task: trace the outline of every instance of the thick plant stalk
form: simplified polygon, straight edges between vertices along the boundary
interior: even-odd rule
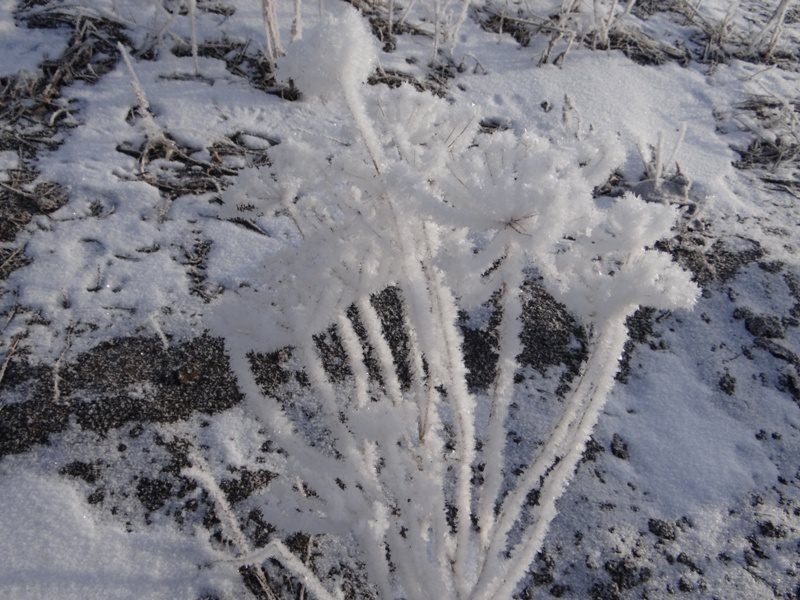
[[[369,503],[363,500],[359,503],[350,486],[345,490],[341,490],[335,480],[346,481],[352,478],[352,467],[323,453],[311,446],[298,434],[294,425],[286,415],[282,407],[275,398],[267,394],[262,394],[252,372],[246,350],[229,343],[231,369],[235,374],[250,409],[262,422],[271,424],[271,433],[278,445],[286,451],[290,466],[303,481],[314,481],[315,490],[323,502],[333,507],[341,505],[341,494],[348,494],[348,501],[360,504],[366,515],[369,511]],[[342,518],[336,511],[332,511],[328,518]]]
[[[369,402],[368,390],[369,384],[369,375],[365,365],[363,351],[357,335],[349,318],[342,313],[337,320],[337,329],[344,349],[348,358],[348,364],[353,374],[354,380],[354,398],[356,402],[356,408],[360,410],[366,407]]]
[[[444,382],[445,376],[437,341],[442,339],[441,325],[434,317],[434,300],[431,295],[431,280],[433,269],[430,254],[419,255],[418,248],[426,245],[424,232],[416,232],[398,219],[388,191],[385,196],[390,199],[394,226],[398,236],[403,260],[403,280],[400,285],[408,309],[407,326],[409,334],[411,363],[415,373],[415,380],[420,382],[424,381],[425,393],[417,399],[420,406],[420,420],[418,424],[418,433],[421,444],[427,444],[430,437],[439,435],[432,428],[432,415],[436,411],[441,396],[435,387]],[[424,376],[423,357],[427,363],[428,373]],[[423,230],[428,226],[423,223]]]
[[[479,500],[478,518],[480,526],[480,559],[482,560],[490,541],[495,521],[495,505],[498,500],[503,479],[504,455],[506,436],[505,424],[514,389],[514,376],[518,367],[517,358],[521,351],[522,316],[521,289],[523,282],[522,266],[516,249],[509,247],[506,252],[505,263],[502,267],[504,275],[501,302],[501,321],[499,335],[499,354],[491,398],[492,403],[484,455],[484,481]]]
[[[406,575],[401,575],[401,580],[417,582],[425,567],[416,563],[416,556],[409,544],[415,537],[413,517],[409,518],[407,505],[399,500],[404,493],[409,494],[404,488],[410,484],[406,475],[412,472],[410,465],[405,465],[399,446],[401,443],[405,452],[410,450],[408,440],[401,441],[405,433],[400,427],[397,434],[382,440],[379,445],[384,463],[382,488],[390,493],[395,505],[395,519],[404,524],[409,531],[404,538],[397,534],[394,526],[390,525],[386,532],[390,547],[396,550],[392,554],[397,569]],[[368,340],[376,355],[383,383],[385,396],[394,407],[400,407],[403,402],[401,386],[390,348],[383,334],[378,314],[367,296],[363,296],[357,303],[362,322],[366,330]],[[416,586],[405,590],[413,598],[424,600],[424,591]]]
[[[411,384],[418,414],[417,425],[417,436],[420,447],[424,447],[426,440],[426,430],[430,407],[436,401],[432,395],[435,391],[431,385],[431,377],[426,378],[422,353],[419,344],[419,337],[415,326],[406,311],[404,315],[403,324],[409,347],[408,355],[411,377]]]
[[[268,60],[274,65],[276,59],[283,54],[283,50],[281,46],[280,35],[275,8],[275,0],[261,0],[262,4],[262,14],[264,23],[265,35],[265,46]]]
[[[320,398],[320,405],[326,425],[329,429],[335,441],[336,448],[343,456],[344,462],[354,471],[348,479],[355,478],[355,482],[363,486],[368,485],[372,478],[369,467],[363,456],[358,450],[353,435],[341,421],[336,403],[335,391],[326,374],[324,368],[311,339],[301,345],[303,360],[309,380]],[[373,489],[375,496],[379,496],[379,490],[369,487]]]
[[[423,581],[425,586],[406,589],[407,593],[422,600],[427,600],[429,596],[443,597],[443,578],[432,566],[427,556],[428,543],[424,541],[425,535],[421,523],[426,520],[427,507],[403,501],[404,496],[420,497],[408,489],[417,485],[416,480],[427,481],[424,471],[420,473],[419,462],[422,458],[407,432],[400,429],[396,439],[392,437],[383,440],[381,445],[386,475],[383,479],[383,489],[390,491],[393,498],[397,500],[396,518],[407,531],[404,536],[397,535],[397,527],[390,528],[388,535],[390,546],[394,548],[393,559],[397,564],[398,569],[405,570],[410,578],[402,578],[407,588],[413,582]],[[404,399],[392,353],[385,336],[377,312],[366,295],[357,304],[370,343],[376,354],[387,397],[395,407],[410,406]],[[434,481],[438,482],[440,488],[443,481],[443,472],[437,468],[434,472]],[[409,403],[416,408],[419,403]],[[439,497],[439,488],[435,495]]]
[[[302,0],[294,0],[294,14],[293,18],[291,31],[292,41],[296,41],[302,38],[302,27],[303,29],[301,4]]]
[[[410,581],[423,581],[425,586],[405,590],[411,598],[426,600],[429,594],[445,597],[444,583],[436,564],[432,565],[428,559],[426,535],[422,525],[426,520],[424,513],[429,509],[427,504],[410,504],[400,501],[404,496],[415,495],[409,488],[416,485],[413,477],[423,477],[408,452],[410,448],[410,441],[405,439],[402,447],[399,440],[389,439],[381,441],[381,458],[385,464],[380,485],[392,497],[397,508],[394,517],[407,530],[404,536],[398,535],[399,525],[390,526],[381,534],[371,529],[379,538],[380,544],[385,534],[397,569],[410,577]],[[367,383],[368,377],[359,341],[348,318],[341,316],[339,320],[339,329],[354,377],[359,408],[365,409],[369,400],[361,390]],[[392,598],[388,575],[389,569],[383,552],[369,553],[365,558],[383,597]],[[374,310],[363,307],[370,302],[366,298],[358,303],[371,344],[375,338],[375,332],[368,331],[380,325]],[[387,356],[391,360],[391,355],[385,340],[381,337],[379,344],[386,347],[379,350],[382,374],[394,369],[393,364],[385,364]],[[363,442],[370,450],[374,450],[377,464],[378,445],[372,442]],[[398,378],[395,374],[389,378]]]
[[[373,163],[376,173],[380,175],[384,170],[385,161],[383,151],[373,125],[364,107],[363,99],[358,92],[357,85],[351,82],[342,81],[341,86],[347,106]]]
[[[350,320],[346,315],[342,314],[338,320],[338,330],[343,346],[348,357],[348,363],[353,373],[356,410],[364,410],[370,401],[368,392],[369,382],[369,375],[365,365],[363,351],[359,340]],[[382,597],[391,597],[392,591],[389,572],[389,566],[384,552],[367,552],[364,557],[370,575],[370,579],[379,589]],[[364,441],[362,445],[362,453],[371,473],[377,473],[378,458],[376,443],[369,441]],[[368,532],[361,534],[362,539],[367,536],[371,537],[366,547],[372,546],[379,548],[383,541],[380,533],[371,528]],[[375,484],[379,485],[376,478]]]
[[[358,302],[359,313],[366,329],[369,343],[376,352],[386,395],[394,406],[398,406],[403,402],[401,386],[393,360],[391,350],[382,331],[382,326],[378,315],[369,298],[364,295]]]
[[[364,410],[370,404],[369,389],[369,376],[361,344],[349,318],[342,313],[337,320],[337,327],[342,344],[348,359],[348,364],[353,374],[354,398],[356,411]],[[361,445],[361,450],[369,475],[376,487],[379,483],[376,476],[379,459],[375,442],[364,440]]]
[[[466,571],[470,548],[472,523],[471,518],[471,506],[472,492],[471,488],[472,466],[475,456],[474,398],[467,388],[466,379],[466,370],[461,352],[462,338],[456,324],[458,317],[458,310],[451,290],[445,283],[441,272],[431,266],[431,294],[436,304],[437,318],[442,328],[443,335],[441,351],[448,374],[448,400],[452,405],[455,423],[457,460],[455,490],[456,514],[456,544],[453,571],[458,597],[466,597],[470,578]],[[426,231],[428,248],[432,245],[429,231]]]
[[[382,496],[367,456],[357,459],[353,465],[351,460],[336,460],[311,447],[301,438],[275,398],[260,393],[245,352],[235,346],[230,347],[231,365],[251,409],[262,422],[272,424],[271,430],[277,442],[287,453],[292,471],[303,480],[313,482],[314,489],[325,507],[327,518],[349,526],[361,546],[370,575],[370,580],[385,592],[392,589],[389,583],[389,569],[385,562],[385,551],[382,538],[369,524],[369,515],[374,515],[386,510],[381,501]],[[359,485],[351,484],[344,489],[340,488],[337,481],[349,481],[355,475]],[[353,473],[361,465],[366,465],[366,473]],[[360,525],[353,531],[352,524],[357,521]]]
[[[442,360],[440,341],[444,335],[441,324],[433,315],[438,309],[438,303],[432,292],[434,270],[429,253],[418,256],[417,247],[426,246],[427,226],[423,224],[423,232],[413,232],[406,224],[399,221],[392,209],[392,214],[403,257],[403,280],[401,288],[408,310],[406,321],[409,334],[409,350],[415,389],[420,396],[415,400],[419,408],[418,432],[419,442],[418,455],[422,463],[421,468],[436,485],[428,497],[431,533],[433,537],[432,550],[439,572],[438,580],[451,590],[456,585],[452,567],[456,543],[447,523],[445,495],[445,477],[446,467],[442,458],[444,451],[444,442],[440,434],[441,424],[438,411],[441,400],[438,385],[448,380]],[[427,376],[423,372],[423,354],[427,364]]]
[[[764,54],[767,58],[771,55],[778,43],[783,32],[785,17],[792,0],[782,0],[770,19],[762,31],[757,37],[753,44],[754,47],[760,44],[767,31],[772,27],[772,33],[768,44]]]
[[[470,397],[466,389],[465,370],[458,374],[454,373],[454,364],[448,364],[444,370],[440,365],[442,342],[436,343],[434,339],[460,340],[460,334],[438,335],[442,328],[441,321],[433,316],[433,303],[441,303],[440,297],[433,298],[432,280],[430,276],[426,279],[422,272],[424,260],[420,259],[414,233],[398,218],[394,200],[385,183],[382,198],[386,201],[395,236],[403,257],[403,268],[404,280],[401,286],[415,317],[416,331],[421,333],[422,349],[428,359],[431,372],[428,379],[427,412],[433,411],[438,394],[433,387],[437,379],[455,382],[451,393],[455,394],[460,390],[462,396]],[[468,424],[457,423],[460,450],[466,447],[472,449],[463,453],[459,476],[460,486],[458,503],[462,508],[459,513],[462,556],[462,564],[467,553],[470,525],[469,507],[470,503],[469,482],[472,460],[474,456],[474,426],[471,421],[473,400],[468,401],[470,416]],[[346,102],[378,176],[382,176],[385,156],[372,122],[366,112],[357,86],[342,80],[341,86]],[[444,472],[439,464],[435,472],[443,492],[436,494],[442,505],[434,509],[433,523],[435,532],[441,539],[435,550],[437,564],[441,570],[452,562],[450,537],[447,527],[443,494]],[[429,417],[419,439],[424,438],[433,420]],[[390,373],[388,378],[390,389],[397,389],[393,380],[397,375]],[[450,571],[448,579],[440,577],[438,581],[449,579],[456,581],[460,579]],[[435,465],[440,458],[429,455],[429,465]],[[363,314],[375,311],[369,306],[362,306]],[[390,357],[384,352],[383,364],[388,366]],[[440,444],[434,443],[428,451],[441,448]],[[427,265],[429,275],[435,271],[432,265]],[[451,295],[452,315],[456,314]],[[460,354],[460,341],[454,344]],[[465,433],[469,440],[468,444],[463,442]],[[417,356],[413,361],[421,362],[421,357]],[[423,243],[427,245],[429,241],[426,236]],[[455,330],[455,316],[451,328]],[[446,370],[449,377],[442,377]],[[412,345],[412,353],[418,349]],[[384,372],[394,370],[385,368]]]
[[[199,74],[198,59],[197,25],[197,9],[196,0],[189,0],[189,6],[191,46],[191,50],[195,75]]]
[[[618,360],[627,338],[625,320],[630,311],[623,311],[603,324],[593,343],[594,349],[578,385],[571,397],[562,418],[551,433],[543,450],[516,483],[516,487],[504,500],[497,525],[479,577],[471,596],[471,600],[489,600],[493,598],[509,597],[539,550],[550,522],[556,516],[555,503],[563,492],[582,454],[585,443],[594,427],[613,384],[618,365]],[[502,561],[498,555],[505,550],[508,533],[521,516],[528,495],[545,478],[540,490],[539,505],[533,524],[523,533],[521,542],[511,550],[509,559]],[[560,455],[560,460],[551,473],[546,474]]]

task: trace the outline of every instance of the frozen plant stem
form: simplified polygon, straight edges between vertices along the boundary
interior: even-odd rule
[[[2,366],[0,366],[0,383],[1,385],[6,373],[9,364],[12,358],[16,351],[17,346],[19,342],[22,338],[24,334],[16,334],[12,339],[10,343],[4,360]]]
[[[455,490],[457,512],[456,531],[456,550],[453,567],[453,576],[459,598],[464,598],[468,592],[469,576],[466,571],[472,527],[471,516],[471,506],[472,492],[471,488],[472,466],[475,456],[474,399],[468,390],[466,383],[466,372],[461,349],[463,340],[456,326],[457,308],[451,291],[444,283],[441,272],[435,270],[431,278],[432,287],[431,293],[438,309],[437,319],[442,329],[444,346],[444,361],[450,383],[447,391],[451,394],[457,435],[456,446],[458,457]],[[429,249],[432,241],[429,232],[426,239]]]
[[[471,0],[462,0],[461,10],[459,11],[459,15],[450,35],[451,37],[451,41],[449,51],[451,55],[454,51],[457,43],[460,31],[468,15]]]
[[[194,71],[195,75],[199,75],[198,58],[197,25],[197,0],[189,0],[189,10],[191,34],[191,52],[192,54]]]
[[[136,96],[139,107],[142,113],[150,114],[150,106],[145,93],[138,76],[134,68],[130,55],[124,45],[120,42],[118,42],[117,47],[122,57],[130,75],[131,79],[130,83]]]
[[[774,51],[783,33],[785,18],[789,8],[793,0],[781,0],[771,17],[760,33],[751,44],[751,48],[756,48],[762,43],[765,36],[770,29],[772,30],[769,43],[763,53],[765,57],[769,58]]]
[[[587,440],[598,418],[613,383],[627,334],[624,316],[610,319],[595,337],[590,357],[577,386],[569,398],[561,418],[547,438],[547,443],[522,474],[515,487],[503,501],[498,522],[494,530],[472,597],[476,600],[509,597],[540,549],[550,521],[556,516],[555,502],[560,497],[573,474]],[[522,541],[511,550],[511,559],[502,562],[499,557],[506,547],[506,537],[522,514],[529,493],[540,485],[539,503],[534,521],[522,535]],[[555,468],[548,476],[547,471],[555,464]]]
[[[654,158],[655,162],[653,178],[654,180],[654,187],[657,193],[660,189],[663,171],[663,135],[660,131],[657,138],[657,144]]]
[[[148,321],[160,340],[165,351],[169,351],[169,342],[161,326],[156,317],[156,313],[153,313],[148,316]]]
[[[302,17],[301,6],[302,0],[294,0],[294,13],[291,32],[292,38],[292,42],[302,38]]]
[[[503,477],[504,453],[506,438],[505,424],[514,389],[514,376],[518,367],[517,356],[522,350],[520,339],[522,328],[521,320],[522,316],[521,289],[523,282],[523,275],[518,253],[515,248],[507,247],[505,260],[502,266],[503,277],[500,302],[500,319],[498,346],[501,352],[497,361],[495,378],[491,390],[491,409],[484,455],[485,469],[485,481],[480,493],[478,516],[480,528],[480,551],[479,558],[484,559],[495,524],[495,506],[499,499],[500,489]]]
[[[71,347],[72,346],[73,324],[71,321],[70,323],[65,331],[65,339],[63,348],[54,364],[52,368],[53,388],[53,402],[56,403],[60,402],[61,398],[61,388],[60,390],[61,378],[60,373],[63,359]]]
[[[378,175],[382,175],[383,156],[383,152],[378,141],[377,135],[364,107],[363,99],[358,92],[358,83],[342,78],[340,82],[342,90],[345,100],[354,122],[362,137],[363,142],[370,156],[375,170]]]
[[[130,56],[126,48],[119,41],[117,45],[131,78],[130,83],[138,103],[139,113],[146,140],[139,159],[140,170],[143,171],[151,151],[156,148],[163,147],[168,159],[176,149],[174,142],[168,138],[162,129],[155,121],[144,89],[135,70]]]
[[[435,67],[438,63],[438,55],[441,32],[443,14],[443,2],[446,0],[434,0],[434,29],[431,64]]]
[[[239,556],[246,556],[252,554],[253,550],[246,536],[239,526],[238,520],[231,508],[224,493],[221,489],[212,475],[208,464],[199,454],[195,453],[190,457],[194,466],[183,470],[182,474],[193,479],[198,483],[203,486],[213,501],[226,536],[230,538],[235,546]],[[268,600],[277,600],[277,597],[269,585],[265,574],[260,566],[256,566],[253,570],[256,580]],[[248,562],[243,564],[253,564]]]
[[[453,565],[453,579],[457,585],[465,586],[467,577],[464,571],[468,555],[471,526],[470,509],[471,495],[470,484],[472,463],[474,459],[475,443],[473,415],[474,401],[466,386],[466,372],[461,355],[461,336],[456,327],[457,309],[451,292],[443,283],[441,274],[432,265],[427,264],[430,298],[425,303],[438,313],[435,317],[443,342],[439,348],[433,352],[442,357],[446,374],[444,380],[449,381],[448,391],[451,395],[455,407],[458,460],[456,491],[457,517],[455,553]],[[384,158],[374,127],[363,108],[363,100],[357,93],[357,85],[342,85],[345,99],[378,175],[382,173]],[[360,306],[362,316],[367,320],[371,341],[378,349],[388,395],[400,402],[400,389],[388,347],[382,339],[374,309],[362,298]],[[417,271],[420,259],[411,242],[412,234],[399,224],[393,198],[386,189],[383,198],[389,206],[398,243],[410,260],[406,262],[408,280],[419,280]],[[429,230],[423,226],[423,242],[428,249],[432,243]],[[420,288],[405,290],[415,297]],[[462,587],[460,596],[467,591]]]
[[[340,595],[333,596],[322,584],[313,572],[301,561],[279,540],[273,540],[264,547],[242,559],[241,564],[262,563],[269,559],[276,559],[282,563],[318,600],[339,600]]]
[[[264,23],[266,56],[270,63],[274,65],[276,59],[283,54],[283,50],[281,46],[280,33],[276,15],[275,0],[261,0],[262,6],[262,15]]]

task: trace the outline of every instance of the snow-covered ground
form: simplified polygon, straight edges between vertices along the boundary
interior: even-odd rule
[[[324,581],[343,583],[354,597],[370,597],[363,569],[344,542],[268,521],[261,512],[282,459],[265,426],[246,408],[220,339],[207,332],[219,307],[252,290],[270,293],[269,264],[299,240],[290,215],[236,211],[243,199],[263,197],[271,150],[289,143],[308,144],[329,165],[359,141],[342,98],[298,96],[278,70],[274,78],[263,56],[266,36],[258,0],[81,0],[77,2],[0,0],[0,598],[268,598],[258,572],[233,560],[278,535]],[[779,22],[771,19],[785,2],[665,1],[613,2],[472,2],[459,28],[462,2],[442,2],[440,53],[434,53],[434,0],[413,3],[357,2],[383,47],[377,68],[361,92],[371,114],[389,109],[400,80],[445,99],[455,115],[474,115],[482,131],[612,142],[624,150],[607,183],[594,190],[600,204],[630,191],[681,210],[672,238],[657,245],[691,273],[703,292],[692,311],[641,308],[628,322],[630,334],[616,383],[530,572],[516,591],[521,598],[800,598],[800,5],[790,1]],[[565,387],[580,369],[582,330],[549,295],[536,286],[526,288],[523,345],[509,423],[508,459],[524,467],[524,450],[536,446],[564,408]],[[313,414],[302,376],[293,377],[280,356],[264,355],[255,362],[255,378],[300,415]],[[488,317],[475,313],[465,334],[465,352],[479,398],[491,367]],[[301,597],[300,585],[277,561],[265,562],[267,586],[281,597]],[[255,351],[279,348],[259,313],[240,314]],[[327,0],[300,6],[306,33],[341,3]],[[277,19],[285,49],[291,58],[294,3],[278,2]],[[183,469],[200,464],[218,481],[229,507]],[[322,173],[311,157],[294,171],[312,179]],[[407,128],[425,132],[426,124],[412,114]],[[386,35],[390,3],[396,35]]]

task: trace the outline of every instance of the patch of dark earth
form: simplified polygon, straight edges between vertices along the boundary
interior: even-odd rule
[[[228,409],[241,401],[235,378],[228,367],[222,340],[204,335],[166,350],[158,338],[120,338],[104,343],[78,356],[76,360],[59,368],[32,364],[23,356],[11,358],[0,386],[3,400],[3,417],[0,421],[0,457],[28,451],[36,444],[45,444],[51,434],[62,432],[73,422],[83,429],[104,435],[110,430],[132,423],[167,423],[185,419],[196,413],[212,414]],[[58,377],[58,398],[54,399],[55,377]],[[133,387],[145,391],[132,394]]]
[[[33,364],[22,354],[11,358],[0,386],[3,398],[3,418],[0,422],[0,456],[28,451],[33,445],[46,443],[49,435],[63,431],[72,420],[83,429],[102,434],[130,423],[163,423],[186,419],[196,412],[214,414],[238,404],[242,398],[228,364],[223,340],[204,335],[165,350],[159,338],[120,338],[104,343],[78,356],[75,361],[58,367]],[[521,363],[543,372],[550,366],[565,364],[564,386],[578,372],[585,357],[584,335],[569,314],[538,285],[528,284],[524,296],[525,309]],[[499,316],[495,312],[485,329],[463,328],[466,361],[471,372],[470,383],[475,389],[488,386],[494,375],[496,332]],[[375,303],[387,332],[401,332],[402,308],[396,295],[382,293]],[[348,375],[339,343],[324,344],[319,340],[326,367],[335,380]],[[285,383],[286,375],[277,358],[262,357],[256,364],[256,377],[260,382]],[[398,364],[405,364],[406,339],[400,333],[388,336]],[[129,391],[135,387],[147,391],[134,394]],[[408,380],[407,368],[399,371]],[[377,375],[377,366],[370,369]]]

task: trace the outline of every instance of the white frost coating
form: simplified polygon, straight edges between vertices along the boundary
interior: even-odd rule
[[[377,64],[378,55],[376,43],[365,22],[353,7],[340,7],[338,16],[328,15],[299,41],[292,45],[291,52],[277,64],[283,78],[290,79],[305,95],[329,98],[342,94],[353,119],[354,124],[364,142],[375,170],[380,173],[385,166],[378,138],[367,112],[360,89]]]
[[[491,598],[509,596],[541,543],[579,454],[611,387],[625,335],[624,319],[641,303],[672,307],[692,305],[697,289],[669,257],[648,248],[669,232],[678,214],[666,205],[646,203],[632,194],[603,205],[592,198],[593,187],[603,182],[621,155],[618,145],[593,139],[554,139],[510,131],[476,135],[472,118],[444,119],[441,103],[402,88],[396,95],[361,91],[355,86],[341,90],[361,143],[342,146],[333,157],[321,158],[312,146],[289,141],[271,151],[272,167],[246,175],[226,193],[225,202],[261,215],[285,214],[298,235],[261,270],[265,289],[241,290],[224,311],[232,330],[218,319],[215,329],[229,340],[236,370],[258,415],[277,429],[276,438],[288,450],[288,466],[317,491],[318,499],[298,498],[296,505],[314,531],[352,528],[373,582],[385,597]],[[583,379],[565,402],[564,416],[516,482],[506,471],[507,418],[521,346],[521,290],[528,265],[537,267],[547,283],[596,333]],[[250,314],[273,327],[269,342],[297,347],[336,458],[325,456],[325,473],[313,461],[316,450],[307,446],[286,410],[271,396],[260,399],[243,355],[249,347],[265,347]],[[491,407],[484,448],[477,451],[476,399],[468,388],[458,311],[475,298],[486,298],[501,289],[498,377],[489,393]],[[407,383],[401,380],[401,367],[371,296],[393,284],[407,337]],[[352,377],[337,382],[325,369],[312,337],[336,323]],[[505,556],[509,533],[521,524],[526,497],[539,486],[543,504],[520,542]],[[434,135],[425,137],[412,123],[418,114],[432,118]],[[473,468],[479,460],[485,464],[485,485],[473,482]],[[372,381],[365,364],[366,348],[372,353],[378,381]],[[360,340],[348,315],[354,306],[364,333]],[[279,497],[291,507],[291,489],[284,485]],[[379,109],[365,110],[364,100],[378,97]],[[477,509],[480,534],[473,529],[472,510]],[[391,566],[385,559],[384,546],[390,548]]]
[[[524,279],[517,249],[508,248],[502,269],[501,306],[502,310],[498,346],[504,353],[498,357],[497,370],[491,391],[492,403],[485,445],[485,481],[479,495],[478,518],[480,529],[480,550],[482,559],[489,545],[495,522],[495,508],[504,474],[504,452],[506,441],[506,421],[514,390],[514,376],[518,367],[517,356],[523,351],[520,337],[522,333],[522,310],[521,289]]]
[[[369,401],[368,393],[369,385],[369,375],[364,362],[364,354],[360,342],[349,318],[344,315],[340,315],[337,324],[337,331],[342,341],[343,348],[347,354],[348,362],[353,373],[354,379],[355,396],[354,399],[358,408],[362,409],[366,407]]]
[[[331,113],[326,142],[304,141],[299,128],[284,127],[274,142],[263,143],[270,166],[251,168],[241,159],[238,180],[221,192],[223,207],[198,202],[192,211],[183,207],[184,199],[166,205],[173,213],[191,217],[215,242],[209,253],[209,272],[238,271],[225,279],[226,295],[210,325],[228,338],[233,367],[251,408],[287,455],[262,507],[264,516],[286,531],[295,524],[304,531],[353,540],[372,584],[386,597],[465,599],[477,594],[509,595],[543,538],[584,441],[611,386],[617,351],[626,334],[619,323],[641,301],[681,307],[694,299],[691,285],[672,291],[689,279],[663,255],[649,249],[658,238],[669,234],[676,212],[632,197],[595,201],[592,192],[624,158],[617,143],[581,132],[531,133],[520,126],[481,135],[473,108],[460,109],[406,86],[394,91],[362,85],[377,63],[377,50],[364,18],[348,7],[309,30],[279,65],[279,77],[292,79],[308,98],[323,98],[276,111],[296,124],[317,110]],[[566,413],[529,471],[514,479],[504,441],[520,346],[521,289],[531,266],[599,336],[582,385],[565,401]],[[494,411],[480,404],[468,387],[459,311],[504,288],[497,381],[488,395]],[[177,111],[163,99],[145,97],[164,74],[142,60],[133,76],[139,106],[149,113],[143,123],[125,124],[130,93],[109,120],[134,136],[133,146],[170,134],[178,141],[200,140],[198,154],[213,152],[209,138],[164,127]],[[310,413],[307,421],[282,397],[263,395],[253,376],[249,351],[281,348],[306,378],[294,396]],[[517,504],[539,485],[543,505],[520,543],[506,556],[509,534],[528,517]],[[317,335],[338,324],[346,361],[340,373],[333,372]],[[217,219],[246,219],[258,232],[260,242],[241,246],[222,240],[234,225]],[[246,553],[247,545],[213,478],[203,483],[218,499],[230,535]],[[140,219],[167,248],[169,219],[150,220],[151,212]],[[394,331],[383,327],[381,311],[393,311],[409,340],[393,340]],[[265,112],[251,112],[246,135],[270,130],[259,120],[279,121]],[[370,299],[391,285],[396,299],[381,307]],[[475,484],[475,467],[485,462],[486,485]],[[221,123],[238,112],[214,108]],[[136,175],[127,160],[119,176]],[[228,126],[214,130],[233,141]],[[481,529],[479,534],[471,519],[476,508]],[[478,419],[491,412],[486,432]],[[209,469],[201,466],[194,476],[201,481]],[[83,253],[107,251],[93,243]],[[436,14],[438,24],[447,26],[447,14]],[[218,72],[214,93],[225,87]]]
[[[363,297],[358,301],[359,314],[366,329],[369,343],[376,352],[385,388],[389,399],[394,406],[398,406],[402,400],[402,392],[390,348],[386,341],[378,315],[368,297]]]
[[[670,206],[643,202],[632,194],[626,194],[606,211],[606,219],[587,234],[578,237],[555,257],[554,268],[544,272],[552,281],[557,297],[570,308],[595,320],[603,321],[616,307],[644,305],[665,309],[692,307],[699,294],[698,286],[692,282],[690,274],[675,264],[663,252],[645,249],[669,234],[677,214]]]
[[[453,106],[443,99],[427,93],[421,94],[408,83],[402,83],[397,89],[384,86],[372,86],[365,92],[369,117],[378,127],[381,144],[391,158],[399,159],[400,163],[394,167],[405,165],[414,169],[417,173],[438,174],[451,154],[461,154],[471,143],[478,129],[480,120],[473,106]]]
[[[302,38],[291,45],[286,55],[277,61],[280,76],[284,79],[291,79],[299,90],[306,95],[328,97],[339,94],[343,89],[358,86],[364,82],[377,64],[377,52],[376,41],[368,30],[365,22],[355,9],[349,7],[341,9],[338,16],[327,13],[320,23],[305,30]]]

